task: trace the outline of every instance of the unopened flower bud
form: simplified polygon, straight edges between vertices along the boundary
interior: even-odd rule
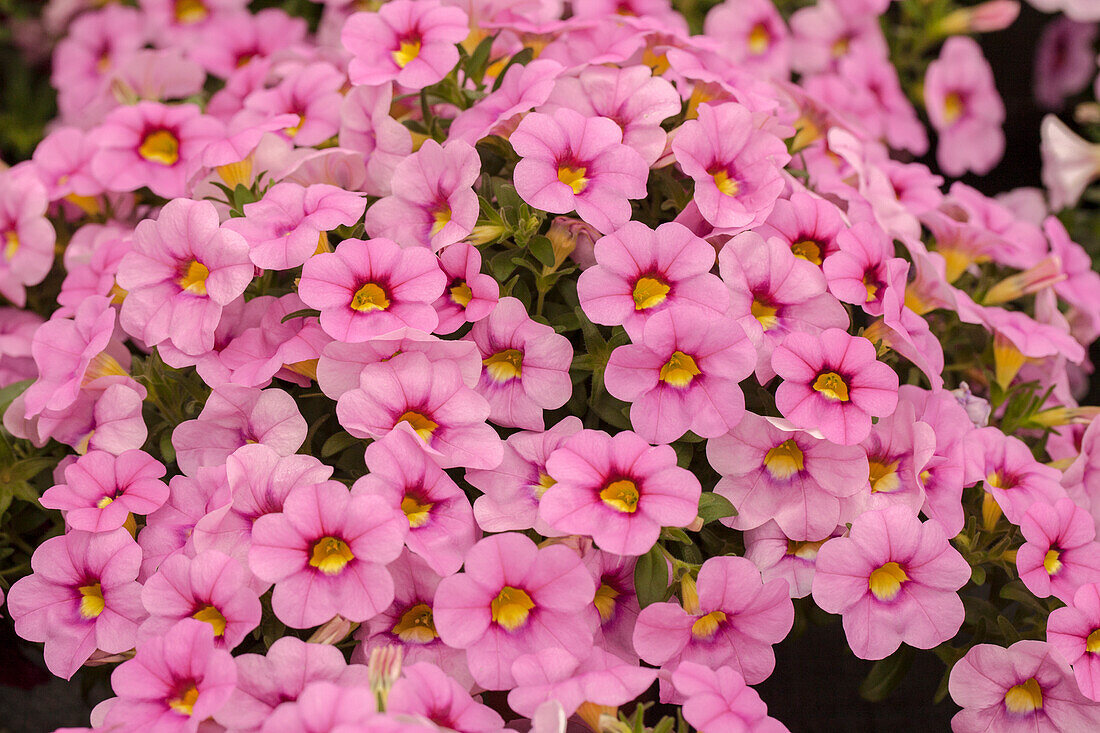
[[[346,638],[358,624],[354,624],[340,615],[336,615],[330,620],[318,628],[310,637],[307,641],[310,643],[325,644],[336,644]]]
[[[950,391],[951,393],[966,412],[972,423],[977,427],[983,427],[987,425],[991,411],[991,407],[988,401],[973,394],[966,382],[961,382],[959,388]]]
[[[939,36],[961,35],[972,33],[984,33],[1000,31],[1010,26],[1020,14],[1020,4],[1015,0],[991,0],[976,6],[957,9],[946,16],[933,28]]]
[[[555,258],[554,270],[560,267],[565,258],[570,256],[583,269],[595,265],[594,246],[595,241],[601,237],[600,233],[591,226],[580,220],[563,216],[559,216],[554,218],[546,235],[551,242]]]
[[[1008,277],[994,285],[982,299],[982,304],[986,306],[999,305],[1039,291],[1067,278],[1062,269],[1060,257],[1051,256],[1044,259],[1031,268]]]

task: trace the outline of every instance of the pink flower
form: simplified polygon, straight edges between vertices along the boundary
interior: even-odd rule
[[[509,436],[504,443],[503,458],[497,466],[491,469],[467,469],[466,480],[483,493],[474,501],[474,513],[480,527],[487,532],[534,529],[545,537],[559,534],[538,517],[538,508],[541,497],[554,482],[546,470],[547,459],[567,438],[582,429],[581,419],[569,415],[544,432],[519,431]]]
[[[220,226],[217,211],[211,202],[176,199],[165,205],[156,220],[143,220],[135,230],[132,250],[122,258],[117,278],[118,285],[127,292],[119,317],[119,324],[129,333],[151,346],[167,341],[184,353],[198,355],[213,349],[214,336],[223,308],[243,293],[255,271],[248,257],[248,246],[243,237]]]
[[[112,674],[111,681],[118,697],[107,713],[105,725],[163,731],[197,731],[200,723],[219,711],[231,697],[237,678],[237,670],[230,652],[215,646],[214,632],[209,625],[189,618],[178,622],[167,634],[146,640],[133,658],[117,667]]]
[[[870,431],[872,416],[881,417],[892,414],[897,402],[898,377],[891,368],[877,361],[875,348],[867,339],[851,336],[839,329],[828,329],[815,336],[801,333],[790,333],[773,352],[772,368],[784,380],[776,391],[776,406],[797,428],[818,429],[826,439],[844,445],[852,445],[863,440]]]
[[[486,317],[495,307],[499,297],[499,285],[492,276],[481,272],[482,259],[479,251],[474,246],[464,242],[459,242],[444,249],[439,255],[439,265],[450,280],[445,291],[433,304],[439,317],[439,323],[433,331],[438,334],[449,334],[455,332],[465,323],[475,323]]]
[[[214,345],[212,349],[199,355],[189,355],[177,349],[168,341],[157,344],[157,351],[162,360],[168,365],[178,369],[194,366],[199,375],[208,386],[216,387],[232,380],[232,369],[222,358],[225,351],[246,332],[258,326],[262,319],[278,309],[280,302],[273,296],[258,296],[246,301],[241,295],[224,307],[218,324],[214,331]],[[260,386],[261,384],[246,384],[246,386]]]
[[[17,580],[8,591],[7,605],[18,635],[27,640],[45,642],[45,662],[53,674],[68,680],[98,648],[108,653],[119,653],[134,647],[138,625],[146,614],[141,602],[141,587],[136,581],[142,553],[127,531],[121,528],[111,532],[93,533],[73,530],[62,536],[46,539],[35,551],[30,562],[34,573]]]
[[[255,654],[242,654],[234,658],[237,669],[237,684],[229,700],[215,715],[215,720],[230,729],[245,731],[258,731],[268,717],[284,702],[297,700],[305,688],[315,681],[329,681],[346,687],[362,687],[367,683],[367,671],[364,666],[347,664],[339,650],[330,645],[305,642],[293,636],[284,636],[275,640],[265,655]]]
[[[445,729],[451,729],[465,733],[491,733],[502,730],[504,721],[495,710],[474,700],[466,688],[435,665],[427,662],[419,662],[402,667],[402,676],[394,682],[387,696],[386,709],[388,713],[420,716]]]
[[[328,62],[315,62],[302,67],[289,74],[276,86],[254,92],[245,98],[243,117],[250,121],[259,121],[283,114],[296,115],[296,123],[283,129],[280,133],[299,146],[315,146],[338,134],[340,123],[340,108],[343,98],[340,92],[345,82],[344,74]]]
[[[644,661],[672,671],[684,661],[696,662],[714,668],[729,664],[751,684],[763,681],[772,673],[775,661],[771,646],[782,640],[792,628],[794,612],[786,581],[777,579],[762,584],[759,573],[750,561],[742,557],[724,556],[707,559],[698,573],[697,590],[694,581],[686,582],[683,605],[673,602],[654,603],[641,610],[634,635],[634,646]],[[668,700],[672,695],[663,692],[662,698]]]
[[[83,385],[101,377],[111,375],[126,375],[130,354],[123,345],[111,340],[115,329],[115,313],[107,297],[93,296],[83,301],[77,308],[73,318],[51,318],[35,332],[31,348],[38,370],[37,380],[24,392],[25,413],[28,418],[47,410],[56,411],[63,410],[75,402]]]
[[[848,537],[830,539],[819,550],[813,584],[813,599],[826,612],[841,614],[847,641],[855,655],[864,659],[882,659],[895,651],[902,642],[919,649],[929,649],[953,637],[963,622],[963,604],[956,591],[968,582],[971,574],[970,566],[950,544],[940,525],[932,520],[922,523],[908,507],[894,506],[886,509],[865,512],[854,520]]]
[[[719,42],[726,58],[738,67],[747,68],[773,78],[785,79],[789,76],[790,54],[789,32],[780,14],[774,5],[766,0],[728,0],[716,6],[707,14],[704,25],[704,33]]]
[[[969,170],[981,175],[991,170],[1001,158],[1006,144],[1002,127],[1005,117],[1005,107],[995,87],[991,68],[974,39],[956,35],[945,42],[938,59],[929,65],[924,82],[924,101],[931,123],[938,133],[937,161],[946,174],[958,176]]]
[[[433,570],[443,577],[457,572],[467,551],[478,538],[471,507],[466,495],[443,470],[420,447],[418,438],[412,431],[394,430],[367,446],[365,459],[369,474],[358,479],[352,489],[353,495],[379,496],[388,505],[403,512],[410,527],[405,543],[411,551],[424,559]]]
[[[461,371],[455,363],[447,360],[431,361],[422,353],[407,353],[364,367],[359,378],[359,388],[346,393],[338,400],[337,415],[341,425],[355,437],[380,438],[395,429],[412,430],[418,435],[435,460],[445,467],[491,468],[499,463],[502,455],[502,444],[495,431],[484,422],[491,410],[486,400],[464,384]]]
[[[618,347],[611,354],[605,370],[605,386],[612,396],[631,403],[630,413],[631,423],[640,436],[651,443],[668,443],[678,439],[688,430],[703,438],[713,438],[726,433],[740,421],[744,411],[744,397],[738,383],[750,374],[756,362],[756,352],[740,327],[729,317],[718,318],[691,308],[675,308],[654,315],[646,322],[643,335],[633,344]]]
[[[395,645],[402,650],[404,664],[427,662],[437,666],[468,689],[475,685],[467,665],[465,651],[447,646],[440,638],[435,626],[433,609],[436,590],[441,578],[419,557],[406,551],[386,568],[394,579],[395,597],[390,607],[367,621],[354,635],[361,642],[353,652],[351,661],[366,664],[373,649]]]
[[[464,572],[442,579],[436,592],[435,623],[443,642],[451,647],[465,649],[471,673],[478,684],[488,689],[510,689],[517,683],[510,670],[512,663],[521,656],[547,647],[561,647],[577,656],[586,655],[591,648],[596,616],[594,610],[588,612],[595,593],[594,582],[576,552],[562,544],[538,548],[529,538],[517,533],[505,533],[484,538],[466,554]]]
[[[665,150],[668,135],[661,127],[662,121],[680,112],[681,100],[674,87],[667,80],[654,76],[648,65],[622,67],[588,66],[576,76],[561,76],[540,111],[552,114],[559,108],[573,109],[586,117],[606,117],[615,121],[623,131],[622,143],[638,152],[648,165],[653,165]]]
[[[105,187],[91,173],[91,162],[98,147],[90,134],[74,127],[59,127],[46,136],[35,148],[33,158],[36,173],[46,187],[51,201],[67,197],[91,197],[103,193]]]
[[[369,687],[363,686],[347,686],[321,680],[312,682],[303,689],[295,701],[281,704],[264,721],[261,733],[279,733],[283,731],[296,731],[302,733],[327,733],[347,731],[369,731],[373,733],[422,733],[426,727],[417,723],[402,722],[376,712],[377,707]]]
[[[765,240],[778,238],[788,245],[794,255],[821,267],[823,261],[840,248],[835,239],[841,230],[846,228],[836,205],[825,199],[799,191],[792,194],[789,200],[781,199],[776,201],[773,211],[762,225],[753,230]]]
[[[594,253],[597,264],[581,272],[577,285],[580,302],[587,316],[596,323],[607,325],[622,325],[633,339],[641,339],[647,319],[667,309],[690,306],[720,315],[726,311],[729,297],[720,280],[710,273],[714,263],[714,248],[681,224],[669,221],[652,230],[640,222],[630,221],[614,232],[595,241]]]
[[[758,380],[765,385],[774,375],[771,366],[771,356],[776,345],[781,343],[786,334],[795,331],[815,334],[826,328],[847,328],[849,321],[847,313],[835,297],[826,292],[826,281],[820,268],[796,254],[786,241],[773,237],[766,240],[754,232],[744,232],[727,241],[719,253],[719,271],[730,292],[730,314],[735,317],[756,349],[757,357],[755,368]]]
[[[187,49],[189,57],[199,62],[212,75],[224,78],[232,76],[235,71],[257,57],[264,58],[284,49],[294,46],[303,41],[308,30],[307,24],[303,18],[292,17],[280,8],[266,8],[255,13],[229,12],[217,14],[203,30],[204,42],[193,45]]]
[[[445,6],[437,0],[414,2],[410,0],[394,0],[373,13],[356,13],[345,23],[341,36],[342,44],[353,56],[348,68],[349,78],[353,84],[377,85],[395,81],[403,87],[417,90],[442,80],[458,62],[459,56],[456,45],[467,37],[469,31],[467,15],[459,8]]]
[[[130,251],[132,230],[113,223],[106,225],[86,224],[75,233],[67,246],[63,260],[67,272],[58,299],[61,314],[72,315],[85,300],[96,295],[110,297],[113,305],[120,305],[126,293],[117,287],[116,278],[119,263],[125,254]]]
[[[1081,694],[1067,664],[1054,647],[1040,641],[1022,640],[1006,649],[992,644],[978,644],[952,667],[948,688],[952,699],[964,709],[952,718],[952,728],[959,733],[976,733],[993,730],[1015,733],[1042,730],[1091,730],[1100,725],[1100,709]]]
[[[307,426],[292,397],[286,392],[276,389],[262,390],[227,384],[214,389],[197,418],[180,424],[173,430],[172,441],[180,469],[191,476],[198,467],[223,464],[226,457],[247,443],[261,443],[271,447],[281,455],[292,455],[300,448],[306,437]]]
[[[746,685],[743,677],[733,668],[726,666],[715,669],[685,660],[674,670],[671,678],[676,690],[684,699],[682,710],[684,719],[699,730],[714,730],[743,731],[747,733],[784,733],[788,730],[781,722],[767,716],[767,707],[754,690]]]
[[[805,432],[790,429],[779,421],[747,413],[742,421],[726,435],[713,438],[707,443],[707,455],[712,467],[722,475],[714,491],[730,500],[737,509],[737,516],[722,520],[726,525],[742,530],[754,529],[774,519],[787,537],[796,541],[817,541],[827,537],[841,521],[841,499],[866,488],[867,462],[862,450],[855,446],[840,446],[816,438]]]
[[[656,543],[662,526],[685,527],[695,519],[701,490],[699,482],[692,473],[677,466],[675,452],[670,446],[651,446],[637,434],[627,431],[611,436],[602,431],[584,430],[569,438],[548,457],[545,470],[554,482],[540,499],[539,514],[544,521],[558,531],[591,536],[602,550],[622,555],[642,555]]]
[[[1035,503],[1054,504],[1067,495],[1059,482],[1060,476],[1057,470],[1036,461],[1029,447],[1021,439],[1006,435],[998,429],[990,427],[972,431],[967,437],[967,467],[964,484],[968,485],[980,480],[984,482],[985,489],[1000,508],[1010,523],[1020,525],[1028,509]]]
[[[226,507],[231,500],[224,466],[198,468],[194,478],[182,475],[172,477],[169,483],[169,498],[161,508],[147,517],[145,526],[138,535],[138,541],[143,553],[140,576],[143,580],[152,575],[163,561],[174,554],[182,552],[191,557],[196,553],[192,535],[197,523],[208,514]]]
[[[43,322],[42,318],[34,312],[15,308],[0,308],[0,389],[21,380],[37,378],[38,369],[31,356],[32,338]]]
[[[566,716],[571,716],[580,709],[581,718],[589,718],[587,707],[595,706],[617,708],[630,702],[643,693],[656,679],[657,671],[626,661],[595,646],[586,657],[578,657],[561,648],[548,647],[520,657],[512,663],[512,674],[517,684],[508,694],[509,707],[522,715],[533,717],[541,704],[552,699],[560,704]]]
[[[447,279],[429,250],[418,248],[403,249],[396,243],[383,237],[369,240],[347,239],[338,244],[335,252],[318,254],[305,263],[299,285],[299,294],[306,304],[321,311],[321,325],[327,333],[337,340],[352,343],[365,341],[405,326],[431,332],[439,321],[432,304],[444,291]]]
[[[138,450],[125,451],[116,457],[104,451],[94,450],[86,453],[64,469],[65,482],[45,491],[41,500],[44,507],[65,511],[66,525],[72,529],[95,532],[108,532],[123,526],[131,514],[148,515],[160,508],[168,498],[169,492],[168,486],[160,480],[165,474],[165,467],[150,455]]]
[[[303,310],[304,304],[296,294],[289,293],[260,308],[262,315],[258,324],[241,324],[248,326],[222,349],[218,359],[221,366],[230,371],[229,381],[248,386],[266,386],[274,376],[306,387],[315,376],[317,362],[326,345],[332,343],[331,338],[324,332],[316,318],[300,316],[284,320],[288,315]],[[208,384],[219,385],[216,380],[205,378]],[[267,296],[251,299],[250,304],[262,299],[267,300]]]
[[[1050,614],[1047,621],[1047,641],[1072,665],[1075,678],[1081,691],[1087,697],[1095,701],[1100,695],[1099,684],[1100,660],[1096,653],[1100,638],[1096,632],[1100,627],[1100,583],[1085,583],[1076,590],[1068,606],[1055,609]]]
[[[843,302],[859,305],[869,315],[883,315],[883,297],[887,288],[894,285],[889,280],[886,267],[893,254],[893,244],[880,227],[870,222],[861,222],[838,234],[837,241],[840,249],[821,266],[828,281],[830,292]]]
[[[450,140],[461,140],[471,145],[492,134],[508,137],[523,114],[540,105],[546,101],[555,85],[555,80],[563,69],[562,64],[546,59],[537,59],[525,65],[516,64],[509,67],[498,88],[455,117],[447,133]]]
[[[357,151],[366,157],[366,178],[362,189],[371,195],[382,196],[391,194],[391,181],[397,165],[412,153],[412,143],[410,131],[390,115],[393,94],[390,84],[374,87],[356,86],[345,96],[341,108],[340,128],[338,141],[341,148]]]
[[[238,561],[218,551],[199,552],[193,559],[180,553],[167,558],[153,575],[147,579],[142,590],[143,603],[150,616],[142,625],[140,632],[144,644],[146,637],[166,634],[182,619],[193,618],[207,623],[213,628],[216,647],[232,650],[261,622],[261,607],[258,594],[249,588],[250,573]]]
[[[342,225],[349,226],[357,223],[365,208],[365,202],[360,195],[323,184],[318,184],[305,188],[296,184],[283,182],[273,186],[265,192],[262,200],[244,206],[244,217],[231,219],[224,226],[242,235],[250,246],[249,257],[257,267],[279,270],[290,269],[304,264],[319,248],[319,242],[327,250],[327,232]]]
[[[576,210],[580,218],[605,233],[621,227],[630,219],[630,200],[647,196],[646,183],[649,169],[645,161],[634,149],[622,144],[622,129],[612,120],[602,117],[585,117],[572,109],[560,108],[552,114],[532,113],[525,116],[509,139],[520,159],[515,168],[514,181],[518,194],[531,206],[548,212],[562,214]]]
[[[1043,118],[1040,128],[1040,151],[1042,159],[1042,180],[1050,199],[1050,207],[1053,212],[1076,206],[1089,184],[1100,175],[1100,145],[1088,141],[1076,134],[1052,113]]]
[[[395,167],[391,188],[393,194],[378,201],[367,212],[365,223],[369,236],[390,238],[406,247],[426,246],[436,251],[460,241],[471,233],[478,219],[479,208],[477,196],[472,187],[481,172],[481,161],[475,149],[467,143],[454,141],[440,145],[433,140],[426,140],[418,151],[407,157]]]
[[[53,262],[56,234],[52,225],[45,216],[49,201],[46,190],[29,169],[0,170],[0,265],[0,294],[20,308],[26,303],[25,287],[39,284],[48,274]]]
[[[549,326],[535,321],[529,317],[523,304],[514,297],[502,298],[487,317],[475,324],[466,338],[476,344],[484,366],[477,390],[488,401],[490,408],[489,420],[502,426],[538,430],[543,428],[543,411],[563,406],[572,394],[572,383],[568,374],[574,351],[568,340]]]
[[[698,119],[685,121],[673,140],[672,149],[680,166],[695,182],[695,202],[705,220],[718,228],[743,229],[761,224],[767,219],[784,187],[780,172],[790,158],[782,141],[773,134],[758,128],[749,109],[737,103],[731,102],[717,105],[700,106]]]
[[[791,599],[810,596],[817,555],[821,547],[828,539],[813,541],[794,541],[788,538],[774,521],[770,521],[757,528],[745,532],[745,557],[753,562],[760,571],[764,583],[776,578],[786,579],[789,584]],[[839,526],[830,533],[829,537],[840,537],[847,532],[847,526]]]
[[[381,497],[352,495],[337,481],[294,488],[284,502],[282,512],[262,515],[253,525],[249,567],[259,578],[275,584],[271,605],[278,619],[295,628],[306,628],[324,623],[338,614],[353,622],[361,622],[384,610],[393,600],[394,590],[393,581],[384,566],[399,556],[409,524],[396,508],[390,508]]]
[[[877,52],[885,56],[886,44],[876,17],[882,11],[868,12],[851,12],[843,2],[827,1],[797,10],[789,20],[792,32],[791,54],[793,68],[803,74],[817,73],[835,69],[839,60],[856,50]],[[882,0],[877,0],[878,4],[882,5]]]
[[[1086,510],[1075,505],[1071,499],[1063,498],[1052,504],[1036,501],[1027,510],[1019,524],[1026,542],[1017,550],[1016,563],[1020,578],[1028,589],[1040,599],[1052,595],[1069,604],[1079,586],[1100,581],[1100,545],[1095,541],[1096,529],[1092,518]]]
[[[589,547],[583,552],[583,559],[597,583],[596,595],[593,603],[599,615],[599,625],[594,645],[622,659],[636,662],[638,658],[633,646],[632,637],[640,609],[634,585],[634,573],[637,558],[619,556]]]
[[[1096,74],[1096,55],[1093,48],[1097,33],[1096,23],[1077,23],[1065,16],[1058,16],[1045,25],[1039,38],[1036,51],[1033,87],[1035,97],[1043,107],[1055,111],[1061,107],[1067,97],[1071,97],[1083,91]]]
[[[222,134],[221,124],[214,118],[203,115],[197,106],[189,104],[167,106],[156,102],[142,101],[132,106],[119,107],[108,114],[101,125],[92,132],[99,148],[92,162],[93,175],[112,191],[133,191],[146,185],[157,195],[167,198],[186,196],[190,179],[200,168],[203,149]]]

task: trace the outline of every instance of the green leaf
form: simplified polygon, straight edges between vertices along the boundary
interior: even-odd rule
[[[321,448],[321,457],[326,458],[331,457],[360,442],[358,439],[346,432],[340,431],[328,437],[323,444]]]
[[[639,607],[644,608],[652,603],[662,601],[668,588],[668,566],[659,545],[655,545],[646,554],[639,557],[634,570],[634,581]]]
[[[875,663],[864,682],[860,685],[859,693],[862,698],[871,702],[879,702],[887,698],[902,680],[909,669],[914,657],[913,648],[907,645],[903,645],[895,653],[886,658]]]
[[[671,527],[663,527],[660,534],[660,539],[689,545],[693,544],[691,538],[683,529]]]
[[[36,476],[42,471],[57,464],[57,459],[50,457],[38,457],[25,459],[17,462],[5,471],[5,475],[8,480],[15,482],[23,482],[28,481]]]
[[[534,51],[531,47],[526,47],[512,57],[507,64],[498,75],[491,91],[496,91],[501,85],[508,70],[514,65],[525,65],[531,61],[534,57]]]
[[[481,84],[483,77],[488,66],[492,47],[495,40],[496,35],[489,35],[481,41],[470,56],[466,69],[467,77],[477,85]]]
[[[556,257],[550,240],[544,236],[540,235],[532,238],[528,244],[528,248],[531,253],[540,263],[546,267],[553,267]]]
[[[725,497],[712,492],[703,492],[700,498],[698,515],[706,523],[723,518],[736,516],[737,512],[732,503]]]
[[[0,390],[0,414],[1,416],[14,399],[23,393],[35,380],[33,379],[28,379],[10,384]]]
[[[290,320],[298,318],[319,317],[320,311],[315,309],[307,308],[300,309],[287,314],[281,319],[281,323],[285,323]]]
[[[669,717],[665,717],[660,720],[656,726],[652,729],[653,733],[672,733],[674,727],[676,723],[676,719]]]

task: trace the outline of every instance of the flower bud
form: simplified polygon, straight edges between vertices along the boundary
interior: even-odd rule
[[[1042,290],[1066,279],[1066,275],[1062,270],[1060,257],[1051,256],[1044,259],[1029,269],[1008,277],[994,285],[982,299],[982,304],[986,306],[999,305]]]
[[[999,31],[1009,27],[1019,15],[1021,5],[1015,0],[988,0],[987,2],[971,7],[957,9],[946,16],[933,28],[936,34],[942,36],[960,35],[972,33],[985,33]]]

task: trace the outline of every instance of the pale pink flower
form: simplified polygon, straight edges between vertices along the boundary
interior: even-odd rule
[[[53,263],[56,234],[52,225],[45,216],[49,201],[45,188],[30,168],[0,170],[0,266],[0,294],[18,307],[24,307],[26,300],[25,287],[37,285],[45,279]]]
[[[65,511],[67,526],[73,529],[95,532],[111,531],[123,526],[131,514],[148,515],[160,508],[168,498],[169,487],[160,480],[165,475],[165,467],[150,455],[138,450],[125,451],[116,457],[104,451],[93,450],[80,457],[64,470],[65,483],[54,486],[43,493],[41,501],[44,507]]]
[[[491,313],[499,299],[499,285],[492,276],[481,272],[482,258],[476,247],[464,242],[459,242],[444,249],[439,255],[439,266],[450,279],[445,291],[433,304],[439,317],[439,323],[433,331],[438,334],[449,334],[455,332],[465,323],[476,323]]]
[[[1052,504],[1036,501],[1028,508],[1019,524],[1026,543],[1017,549],[1016,563],[1020,578],[1028,589],[1037,597],[1044,598],[1052,595],[1069,604],[1079,586],[1100,581],[1100,545],[1095,541],[1096,529],[1089,513],[1068,498],[1062,498]]]
[[[755,690],[747,686],[741,674],[731,667],[725,666],[715,669],[686,660],[676,667],[671,678],[676,690],[684,699],[682,710],[685,720],[701,731],[719,730],[740,731],[747,733],[786,733],[787,728],[777,720],[767,716],[767,707]]]

